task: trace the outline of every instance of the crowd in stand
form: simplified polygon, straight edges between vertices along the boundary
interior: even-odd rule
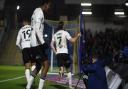
[[[109,60],[107,65],[115,72],[119,74],[121,77],[123,79],[128,82],[128,74],[127,76],[128,70],[127,72],[128,64],[128,30],[118,30],[106,29],[103,33],[102,31],[97,33],[97,32],[94,34],[92,34],[90,30],[86,30],[85,35],[86,41],[85,39],[86,45],[85,44],[86,48],[87,59],[91,59],[88,57],[90,57],[94,50],[100,50],[96,53],[98,53],[99,58]]]
[[[114,62],[120,62],[127,63],[128,53],[128,30],[118,30],[106,29],[105,32],[103,32],[95,33],[93,36],[90,30],[86,30],[85,34],[86,42],[87,56],[89,56],[93,50],[93,48],[96,48],[100,50],[99,54],[101,55],[99,56],[110,59]]]

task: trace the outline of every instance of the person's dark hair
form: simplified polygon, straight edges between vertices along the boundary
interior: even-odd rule
[[[102,55],[102,48],[98,47],[93,47],[91,51],[91,52],[92,57],[95,57],[100,59]]]
[[[57,30],[59,30],[63,29],[64,22],[62,21],[61,20],[58,24]]]
[[[23,26],[27,23],[29,26],[31,21],[29,18],[23,18],[22,20],[22,24],[21,25]]]
[[[51,1],[53,0],[41,0],[41,4],[43,5],[49,3],[53,2]]]

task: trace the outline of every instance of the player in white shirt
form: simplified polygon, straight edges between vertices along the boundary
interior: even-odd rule
[[[41,73],[39,84],[38,89],[42,89],[43,88],[45,79],[49,68],[49,64],[48,57],[45,52],[45,49],[48,47],[44,40],[43,36],[44,24],[44,14],[43,12],[47,13],[50,7],[51,1],[49,0],[42,0],[42,5],[38,8],[35,9],[31,18],[31,23],[32,29],[31,38],[32,54],[33,54],[35,59],[36,59],[36,69],[35,67],[34,71],[32,71],[30,79],[26,87],[26,89],[30,89],[33,83],[34,78],[35,78],[42,66],[43,64],[43,67]]]
[[[58,25],[57,31],[58,30],[54,35],[53,35],[51,43],[51,47],[56,55],[57,57],[58,67],[60,68],[59,71],[60,76],[62,76],[64,73],[64,67],[65,67],[68,74],[69,82],[69,87],[72,88],[72,80],[70,68],[70,64],[71,64],[69,55],[67,45],[67,40],[68,40],[73,43],[77,41],[76,40],[80,37],[80,33],[79,33],[74,37],[72,38],[68,32],[64,30],[63,26],[64,24],[61,20]]]
[[[22,51],[23,60],[25,67],[25,74],[27,81],[27,83],[30,77],[30,69],[32,65],[32,70],[35,68],[34,63],[35,65],[35,61],[36,60],[32,59],[31,47],[30,49],[31,45],[30,47],[30,41],[31,29],[31,25],[30,27],[29,22],[26,18],[23,22],[23,26],[24,25],[19,31],[17,37],[16,44]]]

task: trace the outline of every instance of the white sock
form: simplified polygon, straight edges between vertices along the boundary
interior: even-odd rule
[[[44,79],[40,79],[38,89],[43,89],[45,79],[44,81]]]
[[[70,71],[67,75],[69,80],[69,88],[72,88],[72,75]]]
[[[40,69],[39,73],[41,76],[42,69]]]
[[[31,68],[31,71],[33,71],[36,67],[34,64]]]
[[[27,80],[27,84],[30,78],[30,70],[28,69],[25,70],[25,75]]]
[[[60,71],[59,72],[60,77],[63,77],[63,73],[64,72]]]
[[[34,79],[33,75],[32,77],[31,75],[30,78],[26,87],[26,89],[30,89],[33,83]]]

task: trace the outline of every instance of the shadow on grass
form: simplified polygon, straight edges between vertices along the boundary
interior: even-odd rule
[[[18,84],[18,86],[23,87],[25,88],[26,86],[26,84]]]
[[[61,85],[49,85],[56,88],[57,89],[68,89],[68,88]]]
[[[23,89],[25,89],[27,84],[18,84],[18,86],[23,87]],[[33,85],[32,85],[31,89],[36,89],[37,86],[35,84]]]

